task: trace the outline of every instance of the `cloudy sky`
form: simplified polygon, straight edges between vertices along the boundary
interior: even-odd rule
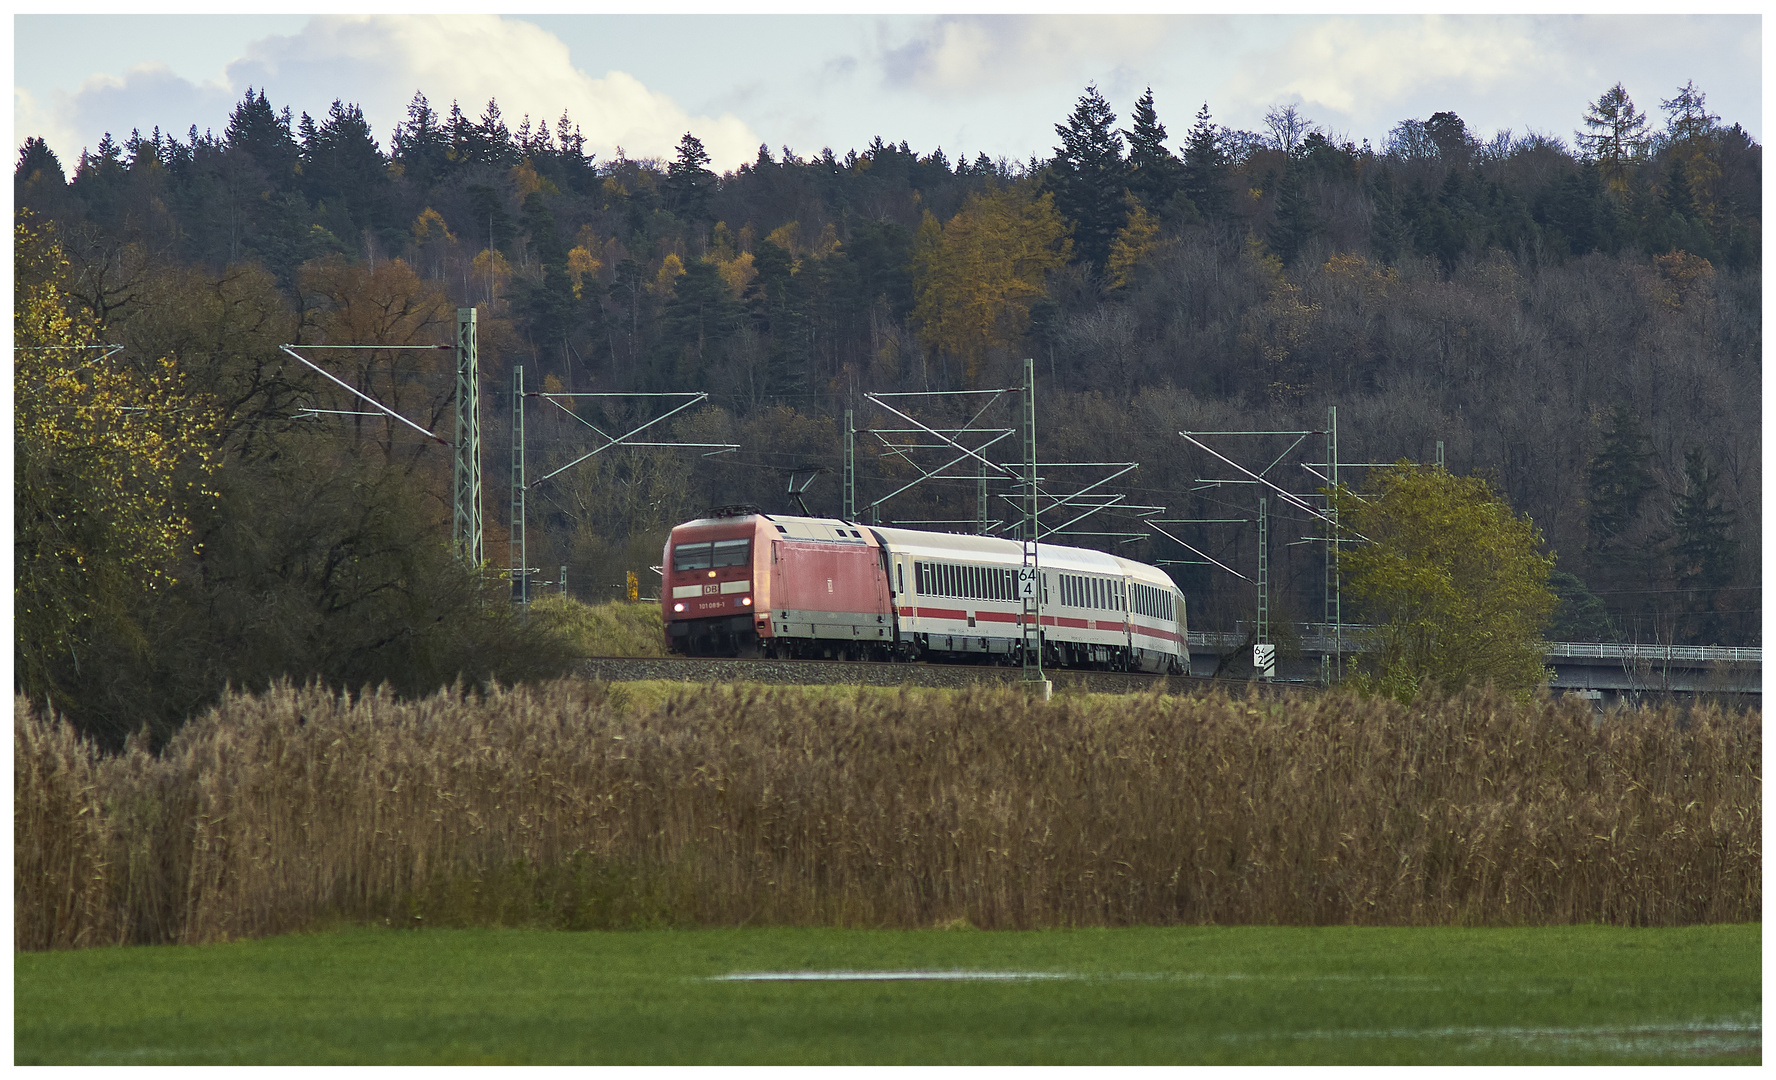
[[[444,113],[454,98],[475,118],[494,96],[509,124],[568,113],[602,160],[621,146],[630,157],[667,156],[686,129],[702,139],[720,169],[752,159],[760,143],[806,155],[864,147],[876,134],[919,150],[1018,159],[1053,153],[1054,124],[1064,119],[1087,83],[1097,83],[1126,125],[1133,101],[1149,85],[1175,144],[1205,101],[1219,124],[1261,131],[1267,107],[1290,103],[1337,137],[1380,144],[1397,121],[1452,109],[1484,138],[1503,128],[1571,138],[1587,103],[1618,81],[1658,123],[1658,101],[1692,79],[1724,122],[1742,124],[1761,141],[1761,18],[1757,16],[821,16],[817,15],[233,16],[22,15],[14,17],[15,139],[42,135],[69,167],[106,132],[220,130],[248,86],[264,88],[273,104],[322,117],[334,98],[360,103],[383,145],[417,89]]]

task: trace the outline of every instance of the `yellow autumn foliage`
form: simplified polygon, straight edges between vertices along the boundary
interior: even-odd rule
[[[415,220],[411,229],[416,241],[423,244],[433,240],[440,240],[447,243],[453,242],[457,239],[449,230],[443,217],[428,205]]]
[[[1031,303],[1044,294],[1047,273],[1065,264],[1073,245],[1048,193],[1033,197],[1026,188],[1006,187],[971,195],[952,219],[941,226],[928,211],[915,239],[913,262],[915,298],[914,317],[924,344],[961,358],[971,382],[977,379],[989,349],[1014,344],[1028,328]]]
[[[57,701],[59,688],[49,685],[47,658],[72,656],[77,669],[90,626],[99,619],[127,629],[135,596],[171,583],[177,561],[193,552],[188,508],[194,499],[213,497],[204,482],[220,465],[213,449],[220,420],[211,402],[187,394],[181,371],[172,358],[125,358],[106,345],[99,328],[69,292],[70,264],[50,230],[35,228],[26,213],[15,229],[14,460],[15,643],[21,684],[41,700]]]
[[[571,282],[573,296],[577,300],[582,299],[583,282],[586,277],[598,274],[602,268],[602,263],[586,246],[574,246],[568,253],[568,271]]]
[[[735,297],[739,298],[747,287],[757,276],[753,255],[746,251],[731,259],[725,260],[716,260],[717,269]]]
[[[484,249],[475,255],[471,263],[471,270],[476,282],[489,282],[492,295],[496,296],[503,292],[505,286],[509,284],[511,277],[511,266],[508,259],[496,249]]]
[[[1130,198],[1131,209],[1127,223],[1112,242],[1107,267],[1113,289],[1127,286],[1134,267],[1148,257],[1152,250],[1159,230],[1158,224],[1139,202]]]
[[[659,296],[665,296],[671,293],[677,278],[685,273],[683,262],[676,253],[668,253],[663,260],[653,282],[649,287],[650,291]]]

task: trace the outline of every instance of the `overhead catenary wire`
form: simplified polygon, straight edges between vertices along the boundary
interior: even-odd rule
[[[291,345],[280,345],[281,350],[353,395],[366,402],[382,413],[412,428],[428,438],[445,446],[451,445],[448,441],[396,412],[373,398],[359,391],[324,369],[297,353]],[[347,348],[350,346],[333,346],[337,348]]]

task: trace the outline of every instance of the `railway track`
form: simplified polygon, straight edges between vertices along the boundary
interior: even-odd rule
[[[1015,685],[1022,681],[1022,668],[984,665],[813,660],[778,660],[677,657],[589,657],[576,662],[575,672],[584,678],[608,681],[661,680],[695,682],[745,682],[792,685],[864,685],[897,687],[904,684],[938,688],[963,688],[975,685]],[[1218,684],[1245,681],[1068,669],[1046,669],[1056,691],[1069,688],[1099,693],[1161,692],[1184,693]]]

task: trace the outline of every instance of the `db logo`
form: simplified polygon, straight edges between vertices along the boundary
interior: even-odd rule
[[[720,585],[712,583],[703,585],[702,590],[703,595],[717,595],[720,591]]]

